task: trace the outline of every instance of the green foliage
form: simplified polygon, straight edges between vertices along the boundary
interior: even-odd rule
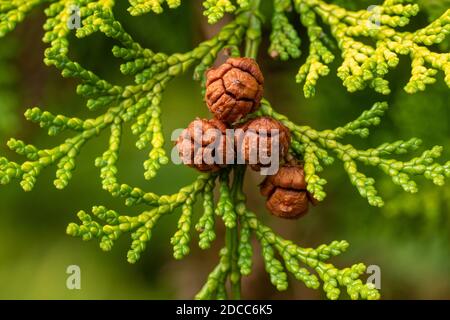
[[[298,281],[304,282],[307,287],[315,289],[320,286],[319,278],[322,282],[323,289],[329,299],[335,300],[339,298],[341,293],[340,287],[346,288],[345,289],[351,299],[365,299],[374,300],[379,299],[380,295],[372,284],[363,284],[359,278],[365,272],[366,268],[363,264],[356,264],[348,268],[338,269],[333,265],[325,262],[332,257],[339,255],[347,249],[348,243],[344,241],[339,242],[335,241],[328,245],[322,245],[317,248],[302,248],[278,236],[269,228],[261,224],[258,220],[255,214],[246,211],[245,215],[248,222],[259,239],[263,248],[263,256],[267,271],[270,275],[271,281],[278,290],[285,290],[287,287],[287,275],[284,268],[295,277]],[[315,271],[317,275],[311,274],[309,270],[301,266],[301,264],[310,268]],[[275,256],[275,251],[280,255],[285,266]]]
[[[149,12],[153,12],[158,14],[163,12],[162,4],[167,2],[168,7],[172,9],[177,8],[181,4],[181,0],[130,0],[130,7],[128,10],[131,15],[135,16],[144,14]]]
[[[0,4],[0,37],[2,37],[15,28],[17,24],[23,21],[28,13],[35,7],[41,4],[47,2],[51,2],[46,0],[13,0],[9,1],[2,1]]]
[[[345,145],[338,141],[349,135],[355,135],[365,138],[369,135],[368,127],[380,124],[380,117],[387,111],[388,103],[377,103],[369,110],[363,112],[360,117],[344,126],[331,130],[318,131],[306,126],[299,126],[291,122],[286,117],[275,112],[266,100],[261,109],[260,113],[277,119],[284,123],[291,131],[293,140],[292,147],[294,152],[304,158],[305,166],[306,180],[308,184],[308,191],[312,193],[316,199],[322,201],[326,195],[322,188],[327,181],[317,175],[323,169],[322,165],[329,165],[334,162],[334,158],[330,156],[328,151],[334,152],[337,158],[343,162],[344,168],[348,175],[352,184],[357,188],[361,196],[367,199],[370,205],[380,207],[385,205],[374,186],[375,180],[358,171],[357,161],[369,166],[377,167],[391,178],[393,183],[401,187],[405,192],[414,193],[418,191],[416,184],[411,177],[421,175],[430,180],[436,185],[440,186],[444,185],[445,178],[450,176],[450,160],[443,165],[436,163],[435,159],[441,156],[442,147],[436,146],[423,152],[421,156],[413,158],[408,161],[401,161],[393,159],[385,159],[384,156],[395,155],[402,155],[418,149],[421,143],[420,139],[415,138],[405,141],[401,140],[390,143],[385,143],[377,147],[364,150],[358,150],[350,144]]]
[[[205,187],[203,194],[203,202],[204,212],[199,221],[196,225],[196,229],[199,233],[199,247],[202,249],[209,249],[212,243],[216,238],[215,228],[214,205],[214,197],[213,193],[214,185],[214,181],[210,180]]]
[[[298,58],[301,54],[300,48],[301,41],[293,25],[291,24],[286,16],[285,11],[291,10],[291,4],[289,0],[276,0],[274,3],[274,12],[272,20],[272,32],[270,37],[271,43],[269,50],[270,55],[274,58],[278,57],[282,60],[287,60],[290,58]]]
[[[209,23],[213,24],[217,22],[222,19],[225,13],[232,13],[236,12],[237,8],[231,0],[206,0],[203,2],[203,6],[205,9],[204,14],[208,19]],[[249,0],[237,0],[238,6],[243,9],[247,9],[249,6]]]
[[[157,53],[138,44],[113,15],[113,0],[39,1],[19,0],[0,4],[0,37],[12,30],[33,7],[47,2],[44,42],[48,44],[44,61],[46,65],[56,67],[63,76],[78,79],[77,93],[86,99],[87,108],[101,114],[96,117],[84,119],[54,114],[37,107],[27,110],[24,117],[46,129],[52,137],[68,130],[70,138],[46,150],[12,138],[8,143],[8,148],[27,159],[21,163],[0,158],[0,183],[5,185],[17,179],[25,191],[32,190],[44,168],[57,165],[55,185],[60,190],[68,185],[76,165],[76,159],[86,142],[109,130],[109,143],[105,152],[94,162],[99,169],[103,188],[115,197],[123,198],[127,206],[144,205],[148,208],[137,216],[122,215],[103,206],[93,207],[91,215],[83,211],[78,212],[79,223],[69,223],[66,233],[87,240],[97,239],[102,250],[109,251],[122,235],[129,233],[132,240],[127,256],[130,263],[137,262],[148,245],[154,228],[161,217],[182,209],[178,224],[171,241],[176,260],[189,255],[194,214],[194,205],[200,195],[203,200],[203,213],[194,226],[199,233],[199,247],[207,250],[215,239],[216,214],[226,227],[225,246],[221,249],[218,264],[209,275],[197,298],[212,299],[240,298],[240,278],[251,273],[253,252],[251,240],[252,234],[260,242],[266,270],[273,285],[280,291],[288,287],[288,272],[308,287],[315,289],[321,287],[329,299],[338,299],[343,289],[351,299],[379,299],[379,293],[372,285],[363,283],[364,265],[359,263],[341,270],[327,261],[344,252],[349,244],[343,240],[312,248],[303,248],[277,235],[246,207],[242,186],[246,167],[238,166],[224,169],[217,174],[201,174],[190,184],[169,195],[160,195],[119,181],[117,167],[124,128],[130,123],[133,134],[137,135],[136,148],[150,152],[143,165],[145,179],[152,179],[168,161],[161,121],[161,103],[164,91],[172,80],[194,67],[194,80],[204,80],[204,73],[214,62],[222,50],[229,49],[232,55],[239,55],[245,43],[245,55],[256,58],[261,38],[262,16],[259,10],[260,0],[240,1],[204,1],[205,13],[211,23],[217,22],[226,13],[234,13],[235,19],[223,27],[217,35],[188,52],[171,54]],[[365,11],[352,11],[318,0],[274,0],[270,54],[283,60],[300,57],[300,37],[286,16],[291,7],[297,12],[310,40],[309,54],[297,77],[298,82],[305,82],[304,92],[307,97],[313,96],[318,78],[329,73],[329,65],[334,59],[333,40],[342,52],[343,62],[337,73],[349,91],[361,90],[368,85],[384,95],[390,92],[384,76],[399,63],[398,55],[411,55],[413,68],[411,79],[405,89],[410,93],[425,89],[425,84],[432,83],[437,69],[444,70],[449,85],[449,53],[432,53],[427,47],[442,42],[449,31],[449,11],[426,27],[413,33],[397,31],[393,28],[405,26],[418,11],[416,4],[405,4],[401,1],[387,0],[382,4],[381,27],[372,30],[366,23],[372,13]],[[417,192],[417,187],[411,176],[420,175],[440,186],[450,174],[450,161],[443,165],[435,163],[442,150],[441,146],[432,148],[406,162],[385,157],[415,151],[420,145],[419,139],[382,144],[375,148],[360,150],[341,141],[351,135],[367,138],[370,126],[378,125],[387,108],[387,103],[377,103],[355,120],[335,129],[318,131],[308,126],[300,126],[273,110],[268,101],[264,101],[259,113],[282,121],[292,132],[291,154],[304,163],[308,189],[318,201],[325,198],[325,180],[317,175],[335,160],[329,152],[342,161],[351,181],[372,206],[382,206],[383,202],[374,186],[375,180],[358,171],[357,162],[380,169],[407,192]],[[119,70],[125,75],[133,75],[135,80],[125,85],[112,84],[70,58],[70,37],[73,32],[80,40],[98,32],[114,40],[113,55],[123,61]],[[162,12],[164,4],[173,9],[180,5],[180,1],[145,0],[129,2],[131,15]],[[73,4],[79,6],[83,25],[75,31],[70,30],[68,11]],[[375,48],[358,41],[359,37],[367,37],[377,42]],[[331,36],[325,34],[323,24],[330,26]],[[218,186],[218,200],[214,199],[214,188]],[[232,290],[226,289],[229,281]]]
[[[439,115],[444,114],[448,107],[448,95],[447,88],[441,84],[437,84],[429,89],[426,93],[417,95],[410,95],[400,92],[394,99],[394,104],[401,103],[402,108],[391,114],[391,118],[396,124],[395,134],[406,136],[413,134],[423,137],[423,140],[434,141],[448,142],[450,131],[448,117]],[[393,187],[390,181],[383,179],[379,183],[387,201],[383,211],[388,217],[402,216],[406,218],[416,217],[427,225],[437,223],[442,224],[450,212],[450,208],[448,200],[450,196],[450,189],[448,185],[438,191],[431,184],[425,183],[420,184],[420,193],[413,195],[403,193],[397,188]],[[437,97],[442,96],[442,98],[429,99],[431,95]],[[430,101],[432,101],[432,112],[430,115]],[[444,150],[444,154],[448,156],[448,150]]]
[[[301,23],[308,31],[308,36],[310,43],[310,51],[305,64],[301,67],[297,76],[297,82],[304,83],[304,93],[307,98],[314,96],[318,77],[327,75],[330,71],[328,65],[336,58],[332,52],[335,42],[340,51],[343,61],[338,70],[338,75],[349,92],[354,92],[369,87],[382,94],[386,95],[390,93],[389,82],[385,78],[391,68],[395,68],[399,63],[401,55],[408,55],[411,59],[411,77],[404,90],[409,93],[414,93],[425,90],[426,85],[434,83],[439,69],[445,73],[445,82],[450,88],[450,53],[438,53],[430,51],[429,47],[442,43],[450,32],[450,9],[427,26],[414,32],[399,31],[395,29],[407,26],[412,17],[418,14],[420,7],[416,4],[411,4],[404,0],[385,0],[382,5],[374,7],[370,10],[351,11],[337,5],[327,3],[321,0],[294,0],[294,8],[300,16]],[[331,34],[327,35],[322,24],[330,28]],[[361,38],[370,39],[375,45],[368,44]],[[295,42],[284,41],[290,46],[294,46]],[[288,58],[284,54],[283,59]]]
[[[228,176],[228,172],[225,171],[220,178],[220,198],[217,206],[216,213],[218,216],[222,217],[224,223],[227,228],[234,228],[236,225],[236,215],[231,193],[230,192]]]

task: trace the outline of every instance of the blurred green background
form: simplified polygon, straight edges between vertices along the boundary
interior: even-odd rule
[[[124,235],[110,253],[103,253],[95,241],[85,243],[64,233],[67,223],[77,221],[76,214],[81,209],[88,211],[94,205],[104,205],[125,214],[138,214],[143,208],[126,208],[120,199],[114,199],[101,188],[98,170],[93,165],[95,157],[101,154],[107,145],[107,135],[103,135],[89,143],[79,157],[73,180],[66,190],[58,191],[53,187],[54,169],[48,169],[42,174],[34,191],[25,194],[16,183],[0,188],[0,299],[168,299],[191,298],[199,289],[217,261],[218,250],[223,242],[223,229],[218,231],[219,236],[211,250],[201,252],[196,245],[197,237],[193,237],[191,254],[182,261],[174,261],[169,241],[175,230],[179,212],[160,220],[147,250],[138,264],[132,266],[126,262],[126,252],[131,240]],[[346,253],[332,261],[339,266],[347,266],[358,261],[381,266],[381,291],[383,299],[450,299],[450,185],[440,188],[423,179],[419,179],[420,193],[416,195],[405,194],[378,171],[360,167],[378,180],[377,185],[387,204],[383,209],[371,208],[350,183],[340,163],[336,161],[323,175],[327,180],[327,200],[298,222],[281,220],[271,217],[264,208],[264,199],[258,194],[256,186],[262,178],[251,173],[245,182],[250,205],[270,227],[306,248],[344,238],[352,244]],[[376,101],[387,100],[391,107],[380,127],[372,131],[371,138],[348,140],[361,148],[368,148],[385,142],[417,136],[423,139],[425,146],[441,145],[446,148],[442,161],[450,159],[449,92],[442,77],[424,93],[409,95],[402,90],[410,75],[409,57],[403,57],[401,66],[390,74],[392,93],[388,98],[366,91],[349,95],[335,75],[339,60],[334,64],[332,74],[319,82],[316,98],[309,100],[303,98],[301,88],[294,82],[295,75],[305,56],[296,61],[278,62],[267,59],[267,36],[258,58],[266,78],[266,96],[279,111],[288,115],[293,121],[320,129],[330,128],[347,123]],[[42,62],[44,46],[41,42],[44,17],[42,10],[36,10],[19,28],[0,42],[0,154],[16,159],[4,146],[9,137],[14,136],[41,147],[51,147],[65,137],[50,138],[37,126],[26,122],[21,116],[27,107],[40,106],[53,112],[82,117],[94,116],[75,93],[76,81],[62,78],[55,69],[45,67]],[[130,33],[147,48],[171,53],[187,51],[215,32],[216,28],[207,26],[200,9],[200,1],[186,1],[176,10],[166,10],[162,16],[148,15],[132,19],[126,11],[127,1],[118,1],[116,15]],[[162,169],[158,177],[149,182],[144,180],[142,164],[147,155],[135,149],[134,138],[128,130],[122,147],[119,177],[124,182],[163,194],[174,192],[197,176],[192,169],[170,165]],[[163,98],[163,120],[166,137],[176,128],[185,127],[195,116],[209,116],[201,98],[199,84],[189,74],[171,83]],[[120,83],[131,81],[120,74],[118,61],[111,54],[112,43],[97,33],[86,40],[74,40],[71,47],[73,58],[110,81]],[[321,291],[310,290],[294,280],[287,292],[279,293],[271,286],[259,254],[259,246],[255,244],[254,270],[252,276],[244,279],[243,296],[247,298],[272,299],[323,299]],[[414,21],[411,28],[421,27],[450,7],[449,1],[422,1],[425,10]],[[81,290],[67,290],[66,285],[66,267],[73,264],[81,267]],[[354,7],[364,8],[375,1],[357,1]],[[306,53],[307,47],[304,30],[299,27]],[[448,50],[448,42],[439,49]],[[348,6],[348,1],[334,1]]]

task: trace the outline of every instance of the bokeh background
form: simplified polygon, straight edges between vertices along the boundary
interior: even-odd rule
[[[223,230],[218,231],[219,236],[211,250],[201,251],[196,247],[197,236],[193,237],[191,254],[181,262],[173,260],[170,238],[175,231],[179,212],[161,219],[147,250],[138,264],[132,266],[126,262],[126,252],[131,240],[124,235],[110,253],[103,253],[96,242],[85,242],[65,235],[68,222],[77,221],[76,214],[80,209],[89,210],[94,205],[104,205],[125,214],[137,214],[144,208],[126,208],[120,199],[114,199],[101,188],[98,170],[93,165],[94,159],[106,148],[108,136],[103,135],[87,144],[80,156],[72,183],[63,191],[57,191],[53,186],[54,169],[46,169],[33,191],[25,194],[16,183],[0,188],[0,299],[168,299],[191,298],[199,289],[217,261],[217,253],[223,241]],[[419,178],[420,194],[406,195],[379,171],[364,167],[365,172],[376,178],[379,191],[387,202],[383,209],[371,208],[350,183],[340,163],[336,163],[325,171],[327,200],[297,222],[279,220],[268,215],[256,186],[262,178],[254,174],[248,175],[245,186],[249,196],[249,204],[267,224],[284,236],[306,247],[343,239],[350,241],[348,252],[332,260],[337,266],[348,266],[356,262],[379,265],[382,273],[381,290],[383,299],[450,299],[450,184],[440,188]],[[450,159],[449,92],[440,73],[437,83],[428,87],[426,92],[408,96],[402,89],[410,75],[410,59],[404,56],[399,67],[390,74],[392,94],[386,98],[368,91],[348,94],[335,74],[340,59],[334,64],[332,75],[320,80],[315,99],[306,100],[294,79],[299,66],[306,57],[290,62],[279,62],[268,59],[266,36],[259,60],[267,80],[266,95],[276,108],[296,122],[323,129],[345,124],[377,101],[387,100],[391,107],[380,127],[372,131],[371,138],[348,140],[361,148],[368,148],[385,142],[417,136],[423,139],[425,146],[441,145],[446,148],[442,161]],[[0,41],[0,154],[16,159],[4,146],[8,138],[14,136],[41,147],[52,146],[64,137],[50,138],[37,126],[26,122],[22,116],[27,107],[40,106],[53,112],[81,117],[94,116],[75,93],[76,81],[63,79],[55,69],[45,67],[42,62],[44,46],[41,41],[44,16],[41,10],[35,10],[18,29]],[[127,1],[118,1],[116,15],[130,33],[146,47],[170,53],[187,51],[216,32],[216,27],[208,26],[201,14],[200,1],[184,1],[181,7],[158,16],[150,15],[133,18],[126,12]],[[142,164],[147,155],[135,149],[133,135],[128,131],[123,142],[119,175],[122,181],[162,194],[174,192],[197,176],[192,169],[171,165],[165,167],[155,179],[149,182],[144,180]],[[188,75],[172,82],[164,96],[163,111],[164,130],[169,138],[173,129],[184,127],[196,116],[209,116],[201,98],[199,84]],[[73,40],[71,56],[109,81],[120,83],[130,81],[119,73],[119,62],[111,54],[112,42],[97,34],[85,40]],[[271,286],[259,254],[259,246],[255,244],[254,270],[251,276],[244,279],[243,294],[246,298],[271,299],[323,299],[321,291],[310,290],[292,279],[290,289],[280,294]],[[423,11],[408,28],[418,28],[450,8],[450,1],[422,1]],[[81,266],[82,290],[66,289],[66,267],[73,264]],[[378,2],[360,0],[351,3],[354,8],[363,8]],[[306,51],[308,43],[303,29],[299,28]],[[448,51],[448,42],[437,49]],[[264,1],[265,10],[270,12],[269,1]],[[348,1],[334,1],[349,7]],[[266,35],[270,27],[266,21]]]

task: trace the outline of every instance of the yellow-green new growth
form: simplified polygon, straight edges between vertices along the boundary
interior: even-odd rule
[[[25,191],[33,189],[39,176],[46,167],[57,166],[55,184],[59,190],[67,186],[75,170],[76,159],[86,142],[109,130],[109,142],[105,151],[94,163],[99,168],[103,188],[113,196],[123,198],[127,206],[146,205],[146,209],[139,215],[122,215],[103,206],[93,207],[91,215],[83,211],[78,212],[79,223],[69,223],[66,233],[87,240],[98,239],[101,250],[110,251],[118,237],[130,233],[131,243],[126,259],[132,264],[140,259],[151,239],[153,230],[160,218],[181,208],[181,215],[172,240],[175,258],[180,259],[189,254],[192,226],[196,218],[200,249],[208,249],[216,238],[215,228],[218,221],[225,226],[225,244],[220,253],[219,262],[196,297],[202,299],[240,298],[240,278],[251,273],[253,262],[252,234],[261,243],[264,262],[270,280],[279,291],[288,288],[287,273],[314,290],[321,286],[329,299],[338,299],[343,288],[351,299],[379,299],[379,292],[370,284],[366,284],[360,279],[365,270],[364,264],[356,264],[348,268],[338,269],[327,261],[347,250],[348,242],[337,241],[314,248],[303,248],[278,236],[247,209],[242,189],[245,171],[243,166],[233,166],[214,174],[201,174],[190,184],[169,195],[160,195],[120,181],[118,177],[119,152],[126,123],[130,123],[133,134],[137,136],[136,147],[141,150],[148,149],[148,157],[144,163],[144,177],[151,180],[168,161],[161,121],[161,104],[165,90],[172,80],[193,68],[194,79],[204,81],[205,71],[213,65],[219,53],[225,49],[233,56],[243,55],[241,50],[245,43],[245,55],[256,59],[262,36],[263,15],[259,12],[260,0],[208,0],[204,2],[205,14],[210,22],[216,22],[227,13],[234,13],[234,19],[222,28],[217,35],[188,52],[170,54],[154,52],[136,42],[112,13],[116,2],[109,0],[14,0],[0,3],[0,37],[13,30],[34,7],[47,3],[44,41],[49,46],[45,52],[44,62],[59,69],[63,77],[78,79],[77,93],[86,99],[86,108],[100,112],[99,116],[84,119],[50,113],[37,107],[27,110],[24,117],[44,128],[53,136],[68,130],[73,134],[62,143],[43,149],[12,138],[7,144],[10,149],[25,159],[21,164],[0,156],[0,184],[7,184],[17,179]],[[313,96],[318,77],[329,73],[328,66],[334,58],[334,39],[342,53],[343,63],[337,72],[350,92],[368,85],[383,93],[389,92],[385,78],[388,69],[397,65],[399,54],[409,54],[413,61],[413,75],[406,89],[411,92],[423,89],[425,84],[432,82],[437,69],[443,70],[449,83],[449,54],[432,53],[427,47],[442,41],[449,31],[449,12],[418,32],[398,32],[394,28],[405,25],[417,12],[417,6],[390,0],[383,2],[380,29],[370,30],[363,23],[370,17],[366,11],[349,11],[320,0],[274,0],[270,54],[283,60],[300,56],[300,37],[288,19],[291,8],[297,12],[311,42],[309,55],[297,78],[305,83],[305,96]],[[435,163],[443,148],[435,147],[408,161],[398,161],[385,156],[405,154],[418,148],[420,139],[383,144],[375,148],[359,150],[341,140],[349,135],[368,136],[370,126],[378,125],[388,105],[379,102],[355,120],[335,129],[319,131],[307,126],[299,126],[273,110],[265,100],[259,114],[273,117],[284,123],[292,133],[291,154],[304,163],[309,192],[318,200],[323,200],[325,180],[318,174],[338,157],[359,193],[372,205],[381,206],[383,202],[374,187],[375,180],[358,171],[357,162],[379,168],[407,192],[417,192],[417,187],[411,176],[421,175],[440,186],[450,174],[450,161],[443,165]],[[73,33],[80,40],[97,32],[114,40],[113,55],[122,61],[119,71],[135,79],[124,85],[110,83],[70,58],[70,37]],[[174,9],[180,5],[180,0],[130,0],[129,12],[133,15],[162,12],[164,5]],[[82,25],[76,30],[69,29],[70,10],[73,5],[78,6]],[[203,213],[199,215],[192,209],[200,194],[203,199]],[[357,39],[362,36],[376,40],[376,49],[361,43]],[[330,27],[331,36],[324,33],[323,22]],[[217,184],[218,200],[213,196]]]
[[[181,0],[129,0],[131,6],[128,9],[131,15],[136,16],[144,14],[149,12],[153,12],[159,14],[163,12],[163,3],[167,3],[168,7],[172,9],[176,8],[181,5]]]
[[[389,83],[385,78],[390,69],[395,68],[399,63],[401,55],[407,55],[412,59],[411,70],[411,77],[404,90],[410,93],[414,93],[425,90],[426,85],[434,83],[439,69],[444,72],[446,84],[450,87],[450,54],[430,51],[429,47],[443,42],[450,32],[450,8],[441,16],[427,26],[414,32],[396,30],[409,24],[411,18],[417,15],[419,11],[419,5],[408,3],[415,1],[395,0],[385,0],[380,6],[371,6],[366,10],[352,11],[322,0],[292,0],[293,6],[300,17],[301,24],[307,29],[310,43],[308,56],[305,63],[301,66],[297,76],[297,82],[304,83],[304,96],[309,98],[315,95],[315,88],[319,77],[327,75],[330,71],[328,66],[335,58],[332,52],[337,47],[341,52],[342,62],[338,70],[338,75],[349,92],[354,92],[369,87],[382,94],[390,94]],[[275,11],[274,16],[275,21],[282,19],[286,29],[284,36],[278,37],[273,36],[271,50],[282,47],[279,42],[283,43],[285,48],[290,48],[294,59],[298,55],[294,48],[297,42],[295,30],[291,30],[288,22],[281,18],[284,11],[290,10],[290,1],[274,0]],[[280,52],[282,59],[286,59],[290,56],[282,50],[278,49],[273,52]],[[327,34],[321,24],[326,24],[330,28],[331,34]],[[365,38],[372,40],[376,45],[370,45],[360,39]],[[277,22],[274,27],[274,32],[281,27],[281,23]],[[283,39],[290,36],[293,40]],[[284,9],[280,3],[285,3]]]

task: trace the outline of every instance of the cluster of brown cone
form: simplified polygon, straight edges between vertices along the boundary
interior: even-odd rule
[[[259,108],[263,94],[264,77],[256,61],[249,58],[230,58],[218,68],[210,69],[207,74],[205,101],[209,109],[214,115],[214,119],[197,119],[190,123],[186,129],[182,132],[177,142],[178,150],[183,163],[203,172],[218,171],[228,163],[234,163],[238,154],[245,164],[249,164],[255,170],[259,170],[263,166],[269,166],[270,163],[253,162],[251,154],[258,145],[265,146],[264,154],[269,158],[271,157],[272,147],[276,146],[281,159],[286,155],[290,144],[290,134],[288,129],[278,121],[269,117],[259,117],[251,119],[244,123],[235,124],[250,114],[254,112]],[[235,129],[236,134],[230,137],[226,135],[226,129]],[[266,134],[272,130],[276,130],[277,137]]]
[[[290,143],[290,132],[285,126],[275,119],[268,117],[259,117],[251,119],[243,123],[237,123],[259,108],[263,94],[264,77],[256,61],[249,58],[229,58],[224,64],[207,72],[205,101],[209,109],[214,114],[214,119],[195,119],[183,130],[176,143],[181,160],[185,164],[203,172],[213,172],[219,170],[235,160],[238,154],[245,163],[250,165],[252,169],[259,170],[264,166],[271,166],[267,163],[252,162],[251,153],[255,146],[265,146],[264,154],[270,157],[273,150],[273,145],[277,147],[279,159],[283,159],[287,154]],[[306,185],[302,166],[289,164],[281,167],[275,175],[267,177],[261,185],[261,193],[267,197],[266,207],[276,216],[292,219],[300,217],[308,211],[308,203],[314,200],[306,190]],[[230,136],[226,134],[226,130],[231,128],[236,129],[237,134]],[[271,130],[278,133],[276,137],[270,134]]]

